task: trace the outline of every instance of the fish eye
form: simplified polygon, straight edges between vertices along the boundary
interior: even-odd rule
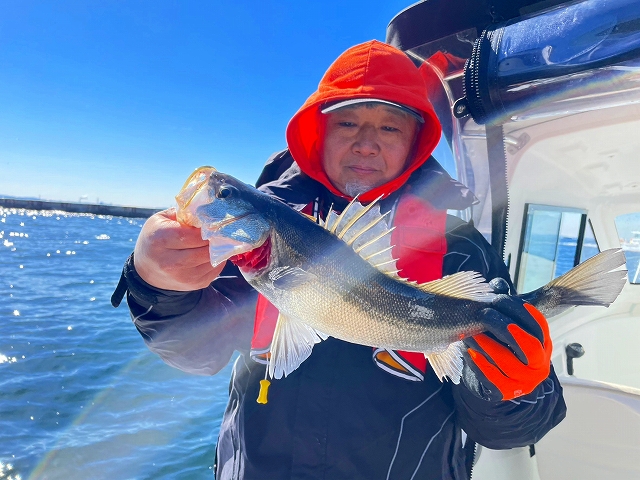
[[[221,187],[218,191],[216,195],[216,198],[221,198],[223,199],[228,197],[232,194],[233,190],[237,190],[235,188],[227,185]]]

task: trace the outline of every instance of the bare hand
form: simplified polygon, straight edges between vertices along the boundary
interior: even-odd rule
[[[214,268],[210,262],[208,241],[202,240],[199,228],[182,225],[176,219],[176,210],[172,208],[155,214],[146,221],[137,240],[134,252],[134,260],[136,271],[144,281],[156,288],[179,291],[192,291],[207,287],[222,272],[225,262]]]

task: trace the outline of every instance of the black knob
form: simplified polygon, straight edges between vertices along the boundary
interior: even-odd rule
[[[573,360],[575,358],[579,358],[584,355],[585,351],[582,345],[578,343],[572,343],[567,345],[565,350],[567,358],[567,371],[568,375],[574,375]]]
[[[490,287],[492,288],[495,293],[500,294],[508,294],[510,289],[509,285],[505,279],[499,277],[496,277],[489,282]]]

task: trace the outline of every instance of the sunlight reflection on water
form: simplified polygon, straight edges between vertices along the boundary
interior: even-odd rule
[[[110,296],[118,280],[123,262],[132,250],[144,220],[48,211],[0,209],[0,295],[0,416],[3,426],[0,430],[0,479],[139,478],[211,478],[215,439],[226,401],[229,369],[214,377],[191,376],[169,367],[148,351],[132,324],[125,306],[114,310],[110,304]]]

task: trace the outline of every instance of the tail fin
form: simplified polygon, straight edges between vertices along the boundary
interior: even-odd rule
[[[565,274],[553,280],[546,285],[530,293],[521,295],[522,300],[532,304],[546,316],[553,316],[572,306],[582,305],[603,306],[608,307],[617,297],[626,283],[627,270],[618,268],[625,265],[625,257],[622,249],[610,249],[602,252],[575,267]]]

